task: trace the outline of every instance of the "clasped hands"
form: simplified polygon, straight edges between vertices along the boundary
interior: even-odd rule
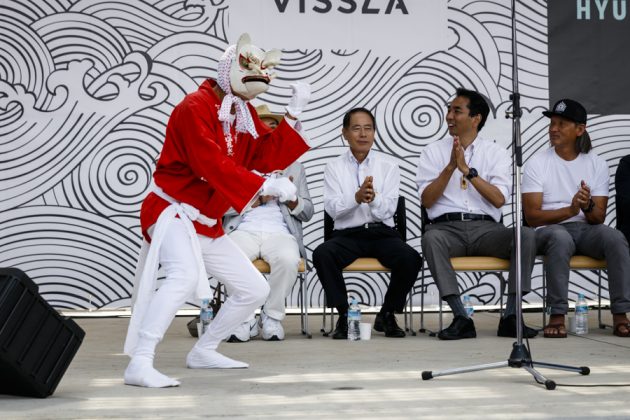
[[[590,188],[583,179],[582,179],[578,190],[572,199],[571,207],[576,215],[582,210],[587,210],[589,207],[591,200],[592,200]]]
[[[447,166],[451,171],[458,169],[464,176],[468,175],[470,169],[467,164],[465,160],[464,149],[461,145],[458,136],[454,136],[453,145],[450,160]]]
[[[376,195],[373,184],[373,176],[367,176],[355,194],[355,200],[358,204],[367,203],[371,203],[375,199]]]

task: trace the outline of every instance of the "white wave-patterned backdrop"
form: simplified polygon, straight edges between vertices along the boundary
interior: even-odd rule
[[[151,0],[123,2],[112,0],[7,0],[0,2],[0,267],[17,266],[38,283],[43,296],[58,309],[96,309],[129,307],[132,278],[140,242],[138,211],[149,185],[154,164],[160,150],[168,116],[175,105],[206,78],[215,76],[217,60],[231,40],[225,39],[230,0]],[[368,50],[285,50],[277,84],[260,99],[279,111],[290,99],[289,82],[302,79],[313,85],[314,97],[303,122],[315,147],[302,158],[317,213],[305,227],[305,241],[309,254],[322,240],[323,222],[322,179],[325,163],[345,150],[339,127],[344,112],[353,106],[365,106],[375,111],[378,129],[376,148],[398,159],[402,174],[402,193],[407,199],[409,244],[420,249],[419,204],[413,181],[417,159],[425,145],[447,134],[444,122],[445,104],[459,85],[478,90],[491,99],[494,119],[483,132],[510,148],[511,122],[504,118],[512,88],[511,24],[509,2],[498,0],[452,0],[448,2],[448,48],[434,53],[414,52],[407,60],[378,55]],[[520,90],[524,109],[522,124],[525,159],[547,146],[546,121],[539,112],[548,105],[547,4],[543,0],[518,2],[517,15]],[[630,116],[593,116],[589,123],[596,151],[607,159],[612,175],[621,156],[630,153]],[[346,278],[350,288],[365,305],[380,305],[386,288],[388,276],[358,275]],[[485,304],[499,301],[499,280],[493,275],[461,275],[461,288]],[[572,289],[596,297],[595,275],[585,273],[573,277]],[[324,296],[314,271],[308,274],[309,305],[320,307]],[[526,297],[529,302],[540,302],[540,266],[536,268],[534,283],[535,292]],[[612,188],[608,223],[614,226],[614,192]],[[434,286],[428,286],[429,303],[436,303]],[[514,215],[506,205],[505,222],[511,225]],[[297,306],[297,285],[288,301]]]

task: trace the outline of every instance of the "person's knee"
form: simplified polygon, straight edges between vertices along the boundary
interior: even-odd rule
[[[628,244],[624,234],[621,231],[605,226],[608,229],[603,229],[602,237],[606,245],[614,247],[628,247]],[[604,225],[601,227],[604,228]]]
[[[535,247],[536,245],[536,235],[535,230],[529,227],[523,227],[521,230],[521,240],[523,245],[529,247]]]
[[[419,272],[422,267],[423,260],[420,254],[414,249],[410,246],[405,246],[404,251],[400,253],[402,254],[401,263],[402,264],[412,271]]]
[[[422,236],[421,243],[422,249],[427,250],[446,243],[446,237],[443,233],[438,230],[427,230]]]
[[[266,280],[261,276],[261,280],[257,281],[254,288],[253,286],[250,290],[252,297],[252,299],[256,301],[256,306],[262,306],[265,302],[270,292],[270,287]]]
[[[300,262],[301,258],[299,254],[295,254],[291,252],[285,252],[278,256],[273,258],[270,262],[271,268],[273,270],[278,268],[283,269],[297,269]]]
[[[325,264],[332,258],[333,254],[331,251],[330,247],[328,247],[326,243],[323,243],[317,247],[313,252],[312,257],[313,255],[313,263],[316,267],[321,264]]]
[[[175,265],[171,265],[167,270],[165,267],[165,279],[162,285],[163,286],[168,283],[172,282],[178,284],[179,288],[182,292],[187,294],[193,291],[199,282],[199,272],[196,265],[178,264]]]
[[[554,249],[558,251],[563,250],[567,253],[572,254],[576,248],[572,237],[566,229],[555,226],[541,228],[544,230],[548,229],[550,230],[540,233],[543,237],[541,237],[544,247],[548,249]]]

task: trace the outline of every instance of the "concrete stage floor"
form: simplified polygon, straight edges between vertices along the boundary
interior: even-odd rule
[[[218,349],[226,355],[250,363],[250,368],[239,370],[192,370],[185,367],[185,357],[195,339],[189,336],[186,323],[191,317],[177,317],[157,352],[156,367],[166,374],[181,379],[182,385],[176,388],[154,389],[124,386],[121,375],[129,359],[121,353],[128,318],[76,318],[77,322],[86,330],[86,339],[52,397],[41,399],[0,395],[0,419],[149,418],[360,418],[369,419],[450,418],[521,419],[568,418],[630,418],[630,387],[592,386],[630,384],[630,339],[614,337],[610,330],[596,329],[596,314],[593,310],[588,336],[570,336],[566,339],[546,339],[539,337],[530,341],[534,361],[591,367],[591,374],[587,376],[565,371],[545,369],[538,370],[558,383],[557,390],[550,391],[539,385],[525,369],[508,367],[435,378],[427,382],[420,379],[421,372],[507,361],[514,339],[496,337],[498,313],[476,312],[477,338],[454,342],[443,342],[423,334],[402,339],[385,338],[383,334],[374,332],[371,341],[350,342],[323,337],[319,332],[321,315],[310,315],[312,340],[299,334],[299,317],[291,314],[284,323],[288,338],[283,342],[266,342],[259,339],[239,344],[223,343]],[[525,313],[527,323],[539,327],[542,321],[540,313]],[[431,314],[427,326],[437,326],[437,315]],[[373,321],[374,315],[363,315],[364,321]],[[611,321],[608,312],[604,321]]]

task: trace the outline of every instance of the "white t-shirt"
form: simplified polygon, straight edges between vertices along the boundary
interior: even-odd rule
[[[603,196],[608,197],[609,189],[609,173],[606,161],[592,151],[588,154],[580,153],[573,161],[567,161],[558,156],[553,147],[533,156],[525,163],[522,184],[522,193],[543,192],[542,210],[553,210],[570,206],[573,198],[580,186],[582,179],[591,188],[591,196]],[[575,222],[587,222],[584,214],[581,211],[576,215],[560,223]]]

